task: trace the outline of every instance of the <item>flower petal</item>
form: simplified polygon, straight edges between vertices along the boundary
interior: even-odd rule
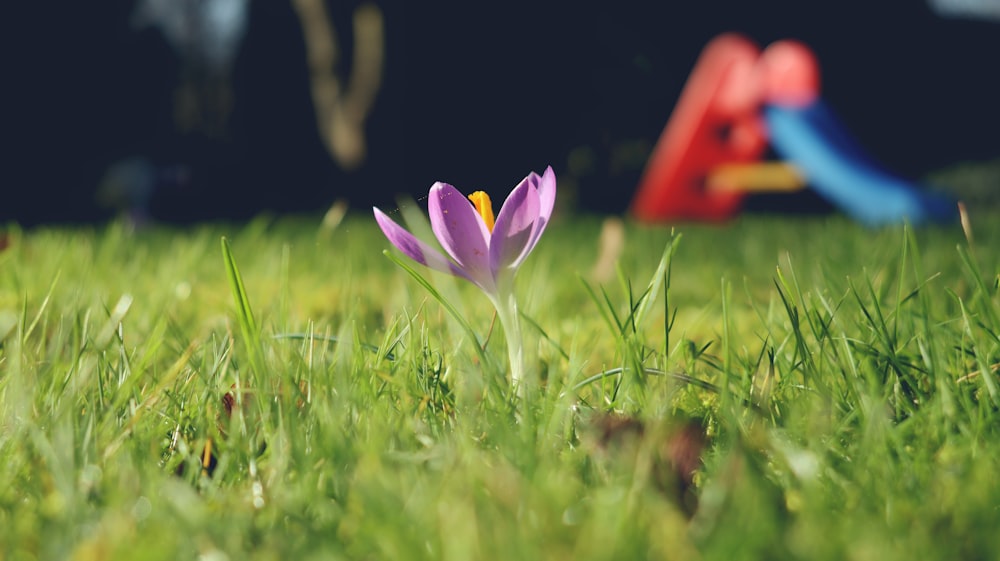
[[[428,209],[432,230],[444,249],[466,273],[468,277],[486,291],[495,291],[495,285],[489,259],[489,245],[490,233],[481,217],[470,202],[453,186],[439,182],[433,185],[429,194]]]
[[[556,178],[551,166],[548,165],[542,176],[538,185],[538,191],[540,202],[540,215],[546,225],[547,224],[553,212],[556,196]]]
[[[495,273],[499,273],[502,269],[515,267],[519,264],[532,237],[539,214],[540,201],[536,187],[539,177],[533,171],[508,196],[497,217],[490,243],[490,263]]]
[[[554,207],[556,195],[556,178],[551,166],[548,166],[537,184],[540,208],[539,211],[539,217],[535,224],[531,237],[522,254],[516,261],[514,266],[518,266],[534,248],[550,220]]]
[[[474,282],[472,278],[464,271],[439,251],[418,239],[377,208],[373,207],[376,221],[387,238],[397,249],[415,261],[435,270],[461,277]]]

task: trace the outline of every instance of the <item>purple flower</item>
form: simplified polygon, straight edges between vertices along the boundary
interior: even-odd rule
[[[535,246],[550,220],[555,201],[556,183],[554,172],[549,166],[541,176],[533,172],[520,182],[508,196],[495,220],[489,196],[480,190],[466,198],[451,185],[437,182],[430,189],[428,206],[432,230],[447,255],[412,235],[377,208],[373,209],[377,223],[391,243],[412,259],[430,268],[466,279],[480,287],[494,305],[507,340],[511,385],[524,397],[529,387],[535,387],[534,380],[527,378],[517,306],[512,282],[518,268]]]
[[[550,166],[541,176],[532,172],[513,189],[502,206],[495,222],[489,197],[481,191],[472,194],[467,199],[453,186],[438,181],[429,191],[428,209],[432,230],[448,256],[415,237],[377,208],[373,208],[376,220],[389,241],[410,258],[433,269],[467,279],[481,288],[494,302],[511,291],[513,278],[518,268],[535,246],[551,218],[556,194],[556,178]]]

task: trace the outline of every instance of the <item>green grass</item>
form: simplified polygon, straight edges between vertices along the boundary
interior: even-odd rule
[[[122,227],[14,230],[0,258],[0,560],[43,559],[993,559],[1000,556],[998,470],[1000,466],[1000,216],[973,214],[974,246],[957,227],[865,229],[842,218],[779,219],[755,215],[721,227],[652,228],[629,224],[617,276],[602,282],[589,277],[601,224],[597,218],[560,216],[518,275],[529,369],[545,381],[541,393],[523,404],[504,387],[506,353],[488,301],[471,285],[423,271],[474,330],[471,335],[422,287],[381,252],[389,246],[368,215],[353,216],[331,233],[311,218],[130,232]],[[668,449],[691,422],[706,438],[689,495],[678,498]],[[201,465],[208,440],[216,462],[210,477]]]

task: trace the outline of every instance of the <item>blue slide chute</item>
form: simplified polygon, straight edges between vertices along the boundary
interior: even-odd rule
[[[907,220],[913,224],[928,221],[949,221],[957,218],[957,207],[953,201],[939,194],[928,192],[920,186],[890,173],[873,161],[860,147],[820,99],[804,107],[765,106],[764,113],[772,145],[781,158],[795,165],[803,174],[814,190],[857,220],[870,225],[897,223]]]

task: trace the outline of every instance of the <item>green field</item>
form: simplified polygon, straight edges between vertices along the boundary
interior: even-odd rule
[[[673,230],[625,223],[625,247],[615,267],[595,277],[601,219],[558,214],[517,277],[528,372],[542,381],[537,390],[519,398],[507,385],[505,340],[484,295],[468,283],[419,269],[472,329],[472,334],[428,291],[382,252],[391,248],[368,213],[353,214],[332,231],[313,217],[130,231],[126,227],[10,229],[0,259],[0,559],[284,559],[821,559],[1000,559],[1000,215],[972,213],[972,241],[957,226],[865,228],[840,217],[747,216],[726,226],[677,225]],[[230,243],[232,261],[224,259],[223,237]]]

